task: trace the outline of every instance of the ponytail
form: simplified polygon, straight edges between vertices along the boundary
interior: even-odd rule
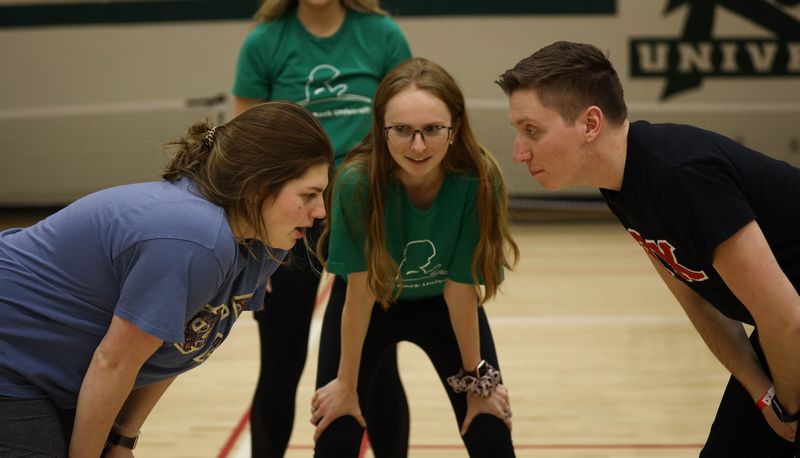
[[[197,181],[215,147],[215,138],[217,134],[217,130],[207,118],[192,125],[185,136],[169,142],[164,146],[168,148],[174,148],[170,161],[162,175],[163,179],[173,182],[185,176],[193,178]]]

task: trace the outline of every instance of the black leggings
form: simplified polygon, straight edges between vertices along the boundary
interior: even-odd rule
[[[706,443],[700,454],[701,458],[757,457],[762,458],[790,458],[794,456],[795,446],[775,433],[766,421],[746,390],[735,378],[731,376],[724,393]],[[753,331],[750,341],[763,368],[769,374],[764,354],[759,342],[757,332]]]
[[[9,458],[20,457],[66,457],[72,432],[76,409],[60,409],[49,399],[24,399],[4,398],[0,397],[0,456]]]
[[[457,429],[463,423],[467,407],[465,394],[456,394],[446,385],[445,378],[456,373],[461,367],[460,352],[449,317],[447,306],[442,296],[429,299],[398,302],[385,311],[378,303],[374,305],[362,352],[358,384],[358,395],[367,424],[373,426],[375,408],[371,404],[377,397],[374,391],[384,386],[387,382],[378,372],[386,353],[392,351],[400,341],[409,341],[418,345],[430,358],[447,393],[454,411]],[[323,325],[321,340],[316,384],[318,388],[325,385],[336,377],[339,364],[341,317],[346,291],[346,282],[338,275],[335,280]],[[466,434],[462,438],[471,457],[514,457],[514,452],[510,432],[503,421],[492,415],[482,414],[475,418]],[[316,444],[315,457],[358,457],[360,441],[363,430],[353,417],[345,416],[334,421],[323,433]],[[478,310],[481,355],[486,361],[499,369],[493,340],[483,307]],[[398,457],[407,455],[383,455]]]
[[[260,374],[252,404],[251,417],[251,438],[252,456],[259,458],[283,457],[289,442],[294,420],[297,386],[306,361],[310,325],[320,277],[310,266],[305,247],[301,240],[297,242],[290,255],[294,257],[291,264],[279,268],[270,278],[271,292],[266,294],[264,310],[254,313],[259,326],[261,363]],[[388,352],[382,370],[382,377],[389,381],[370,404],[375,408],[370,417],[375,419],[370,435],[374,449],[407,451],[408,444],[409,418],[407,402],[398,374],[396,352],[393,348]],[[321,271],[320,265],[314,264],[317,271]],[[316,258],[311,256],[312,262],[317,263]]]

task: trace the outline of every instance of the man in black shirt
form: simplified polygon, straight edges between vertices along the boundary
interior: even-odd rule
[[[712,352],[732,374],[700,457],[793,457],[800,400],[800,205],[800,169],[752,150],[718,134],[690,126],[628,121],[622,86],[612,65],[600,50],[592,45],[558,42],[541,49],[503,74],[497,82],[509,97],[510,119],[517,131],[514,149],[515,161],[526,163],[532,176],[547,190],[579,185],[598,187],[611,210],[645,252]],[[749,339],[741,323],[756,326]]]

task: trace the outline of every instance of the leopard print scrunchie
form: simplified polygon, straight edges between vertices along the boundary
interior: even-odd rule
[[[484,374],[477,378],[471,375],[466,375],[464,370],[461,368],[457,374],[447,378],[447,383],[453,390],[456,393],[468,392],[476,396],[485,397],[490,396],[500,382],[500,372],[486,362]]]

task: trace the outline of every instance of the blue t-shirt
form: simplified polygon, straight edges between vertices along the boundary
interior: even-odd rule
[[[235,241],[224,210],[203,198],[191,180],[183,179],[173,183],[167,181],[120,186],[88,195],[30,228],[6,230],[0,236],[0,396],[23,398],[51,397],[61,409],[75,407],[79,390],[93,353],[107,331],[115,314],[166,342],[144,363],[134,386],[139,387],[177,375],[203,362],[227,335],[241,311],[258,308],[262,302],[266,279],[279,266],[260,242],[253,245],[254,257]],[[285,251],[270,249],[275,259],[283,259]]]

